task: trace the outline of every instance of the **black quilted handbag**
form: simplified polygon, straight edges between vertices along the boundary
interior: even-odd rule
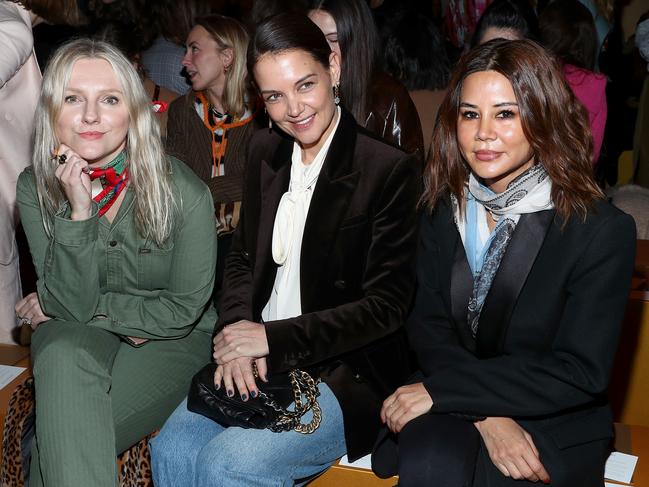
[[[188,410],[212,419],[222,425],[261,429],[267,428],[275,432],[294,430],[301,433],[308,434],[316,430],[321,422],[321,412],[317,399],[319,393],[316,380],[304,371],[294,370],[285,375],[279,375],[269,378],[269,382],[258,381],[259,395],[246,401],[242,400],[238,393],[229,398],[224,387],[216,389],[214,385],[214,374],[218,364],[212,363],[205,366],[193,377],[188,396]],[[314,417],[309,424],[300,423],[302,416],[312,408]],[[292,401],[296,403],[294,411],[286,410]]]

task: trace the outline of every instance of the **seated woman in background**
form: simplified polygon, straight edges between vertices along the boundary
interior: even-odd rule
[[[219,237],[219,250],[217,264],[216,289],[220,288],[225,259],[230,247],[232,234],[238,222],[242,196],[245,167],[245,155],[252,133],[260,127],[254,121],[258,114],[257,97],[249,93],[246,64],[246,51],[248,43],[248,36],[243,26],[234,19],[219,15],[210,15],[198,19],[186,40],[186,53],[182,62],[192,85],[192,91],[174,101],[169,109],[166,148],[169,154],[183,161],[209,186],[214,202],[217,233]]]
[[[404,86],[386,73],[380,70],[380,46],[378,34],[371,11],[365,0],[307,0],[310,8],[309,16],[324,34],[332,50],[337,53],[341,64],[341,74],[339,96],[342,105],[351,112],[358,124],[377,134],[388,142],[409,153],[416,153],[420,159],[424,159],[423,135],[416,108]]]
[[[529,40],[515,41],[495,40],[475,48],[462,59],[451,80],[448,96],[442,104],[425,175],[426,186],[418,258],[418,293],[406,328],[422,372],[384,401],[381,414],[393,436],[384,430],[373,455],[373,468],[381,475],[400,473],[399,486],[491,486],[530,485],[539,480],[557,487],[601,487],[605,460],[613,429],[606,393],[634,263],[635,235],[633,219],[607,203],[591,176],[591,142],[586,114],[564,81],[560,66],[543,48]]]
[[[540,38],[545,47],[555,54],[563,64],[564,75],[574,94],[587,110],[594,144],[591,160],[593,164],[598,162],[604,134],[607,116],[606,86],[607,80],[605,76],[594,72],[598,50],[597,33],[592,15],[586,7],[577,0],[562,0],[550,3],[541,13],[539,17]]]
[[[485,10],[479,20],[473,35],[471,45],[473,47],[497,38],[513,40],[529,39],[538,40],[538,23],[536,15],[528,0],[494,0]]]
[[[190,378],[209,356],[209,343],[216,315],[210,300],[214,279],[216,248],[212,201],[208,189],[183,163],[165,156],[151,105],[133,66],[117,49],[103,42],[81,39],[62,46],[48,64],[37,113],[33,165],[22,173],[17,184],[18,205],[38,276],[38,294],[23,315],[35,326],[31,351],[35,388],[36,423],[29,485],[55,487],[115,487],[117,476],[115,456],[161,425],[186,392]]]
[[[339,57],[332,52],[319,29],[303,14],[279,14],[259,25],[249,51],[248,65],[263,98],[274,129],[258,131],[251,141],[242,215],[227,264],[220,318],[213,354],[219,365],[214,382],[232,395],[239,393],[244,401],[259,394],[252,368],[255,364],[263,381],[267,372],[280,375],[298,367],[316,377],[322,418],[321,425],[310,434],[227,427],[187,410],[186,403],[180,405],[151,444],[154,483],[157,487],[206,486],[293,486],[295,482],[318,474],[346,453],[352,460],[369,452],[380,426],[379,412],[382,400],[390,393],[390,384],[406,379],[408,353],[398,331],[402,325],[414,291],[414,260],[419,174],[416,158],[381,142],[359,129],[351,114],[336,106],[333,90],[339,79]]]

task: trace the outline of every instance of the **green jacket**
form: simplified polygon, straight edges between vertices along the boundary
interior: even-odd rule
[[[69,219],[70,208],[66,206],[53,219],[51,239],[45,232],[32,167],[24,170],[17,183],[17,202],[38,277],[38,295],[43,312],[55,319],[83,323],[110,331],[119,335],[151,339],[172,339],[186,336],[195,328],[212,333],[217,317],[211,298],[214,284],[217,242],[212,197],[206,185],[197,178],[189,168],[176,159],[170,157],[173,186],[179,207],[171,236],[161,248],[137,234],[134,216],[134,193],[128,190],[112,224],[104,217],[99,218],[96,209],[88,220],[74,221]]]

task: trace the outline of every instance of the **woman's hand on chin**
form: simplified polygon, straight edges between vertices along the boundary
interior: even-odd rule
[[[256,384],[256,380],[253,365],[253,361],[255,363],[259,377],[266,382],[267,367],[265,358],[261,358],[254,360],[243,357],[218,366],[215,372],[214,379],[215,386],[218,390],[222,384],[230,398],[235,394],[235,386],[242,399],[246,402],[250,397],[254,398],[258,396],[259,391]]]
[[[71,220],[85,220],[91,216],[92,202],[91,182],[88,174],[84,172],[84,168],[88,167],[88,163],[66,145],[61,144],[56,153],[56,161],[58,165],[55,171],[55,175],[59,181],[69,203],[71,208]],[[63,163],[60,163],[60,157],[65,156]]]
[[[382,422],[385,423],[392,432],[397,433],[410,421],[428,412],[433,405],[433,401],[430,395],[422,383],[416,383],[402,386],[398,389],[384,401],[380,414]]]
[[[495,466],[507,477],[519,480],[524,479],[534,482],[541,481],[546,484],[550,484],[550,477],[540,460],[540,455],[530,435],[514,420],[504,417],[489,417],[484,420],[474,423],[481,435],[491,459]]]
[[[222,365],[241,357],[254,358],[259,358],[268,355],[269,349],[264,325],[246,320],[242,320],[233,324],[225,326],[213,339],[214,349],[213,357],[218,364]]]

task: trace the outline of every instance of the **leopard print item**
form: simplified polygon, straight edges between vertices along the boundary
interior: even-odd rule
[[[21,442],[23,435],[23,430],[35,410],[33,398],[34,382],[33,377],[29,377],[14,390],[9,401],[3,431],[2,464],[0,470],[0,487],[20,487],[24,485],[23,476]]]
[[[149,435],[117,457],[118,468],[120,483],[120,487],[153,487],[151,468],[149,444],[149,440],[157,435],[157,431]]]
[[[34,412],[34,382],[33,377],[29,377],[14,390],[9,401],[4,427],[3,434],[2,463],[0,467],[0,487],[24,487],[21,444],[24,429],[29,423]],[[117,457],[117,463],[120,487],[153,487],[148,441],[158,433],[154,432]]]

